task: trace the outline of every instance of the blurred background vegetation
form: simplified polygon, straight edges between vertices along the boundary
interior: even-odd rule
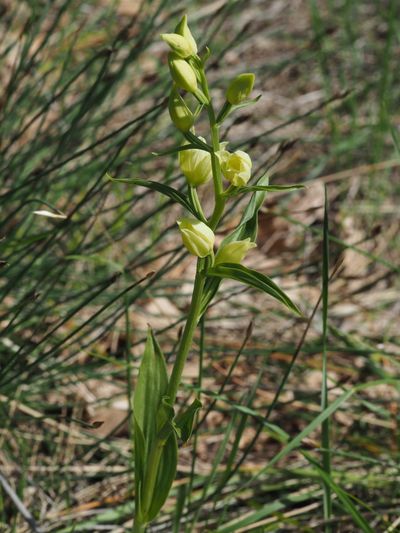
[[[318,462],[321,456],[319,423],[276,463],[268,464],[282,448],[283,434],[294,440],[320,412],[322,335],[320,306],[324,185],[328,186],[331,264],[337,270],[330,283],[328,354],[328,383],[331,402],[353,387],[380,379],[380,384],[358,390],[332,414],[332,481],[350,496],[353,512],[333,490],[334,532],[361,531],[360,514],[374,532],[395,531],[400,527],[398,374],[399,366],[399,181],[400,21],[398,0],[270,0],[164,1],[2,0],[0,4],[0,203],[1,207],[0,358],[0,530],[15,532],[130,531],[133,511],[129,398],[143,346],[147,322],[154,327],[168,357],[172,356],[188,304],[195,262],[183,252],[174,223],[181,210],[150,191],[108,180],[105,173],[118,178],[141,177],[185,186],[175,158],[151,155],[182,142],[170,125],[165,101],[170,89],[165,47],[158,35],[171,29],[185,11],[200,45],[212,48],[208,69],[215,97],[222,104],[227,81],[242,71],[256,72],[255,94],[263,95],[257,105],[231,116],[222,135],[232,148],[243,148],[253,156],[256,176],[269,167],[273,184],[306,183],[305,191],[269,195],[261,215],[258,247],[246,262],[276,279],[303,311],[304,318],[295,318],[267,298],[226,282],[196,339],[185,373],[184,403],[200,388],[204,405],[196,438],[182,451],[175,489],[153,531],[260,531],[321,531],[323,527],[321,477],[306,452]],[[219,239],[238,222],[243,203],[233,203]]]

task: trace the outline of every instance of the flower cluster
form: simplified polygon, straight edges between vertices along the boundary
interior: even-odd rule
[[[194,137],[194,124],[196,114],[192,111],[181,92],[192,93],[202,106],[211,106],[208,88],[205,84],[204,65],[198,54],[198,46],[187,24],[187,17],[184,16],[173,32],[160,35],[170,48],[168,62],[173,83],[170,93],[168,107],[172,123],[187,137],[190,132],[193,138],[199,143],[198,147],[186,147],[184,144],[179,152],[179,165],[189,187],[197,188],[207,183],[212,179],[226,179],[231,189],[245,187],[251,177],[252,162],[250,157],[246,152],[239,150],[232,152],[227,151],[227,142],[221,142],[211,150],[206,150],[207,142],[203,137]],[[213,229],[204,221],[193,218],[183,218],[177,222],[184,245],[190,253],[200,258],[208,256],[214,257],[214,247],[215,237]],[[231,81],[226,91],[226,100],[224,106],[224,116],[234,107],[245,102],[253,88],[255,77],[253,73],[242,73]],[[248,238],[247,239],[229,242],[217,251],[213,264],[226,263],[240,263],[250,249],[257,245]]]
[[[189,252],[193,255],[202,258],[213,254],[213,250],[215,241],[215,234],[208,225],[195,218],[182,218],[177,222],[182,238],[183,243]],[[217,252],[214,263],[215,265],[223,263],[240,263],[244,258],[248,251],[257,245],[248,238],[243,240],[233,241],[221,246]]]

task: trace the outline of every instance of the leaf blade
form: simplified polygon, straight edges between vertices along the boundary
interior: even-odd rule
[[[113,182],[128,183],[135,185],[141,186],[160,193],[167,197],[174,202],[179,204],[195,216],[198,217],[198,215],[196,211],[191,204],[187,196],[183,193],[165,184],[151,180],[147,180],[139,178],[114,178],[107,174],[107,178]]]
[[[134,393],[133,404],[133,408],[135,419],[142,432],[145,443],[147,457],[149,449],[157,434],[157,416],[162,398],[166,395],[168,384],[168,378],[165,360],[157,341],[151,329],[149,327],[144,353],[140,367],[138,378]]]
[[[222,263],[208,270],[207,276],[212,277],[235,280],[262,291],[268,294],[285,305],[288,308],[301,316],[302,314],[300,310],[279,286],[273,282],[271,278],[252,269],[250,269],[240,264],[230,263]]]
[[[170,435],[163,446],[163,448],[156,481],[156,489],[153,493],[153,497],[148,511],[146,514],[146,519],[151,522],[158,514],[165,502],[168,496],[176,474],[178,457],[178,451],[177,438],[175,432],[171,431]]]

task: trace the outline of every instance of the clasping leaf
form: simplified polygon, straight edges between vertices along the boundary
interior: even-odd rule
[[[183,442],[187,442],[190,438],[192,433],[194,421],[197,413],[202,406],[202,403],[196,398],[188,408],[186,409],[175,418],[175,425],[179,430],[180,436]]]

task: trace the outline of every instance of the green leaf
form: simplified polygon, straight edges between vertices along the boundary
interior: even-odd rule
[[[180,431],[180,436],[183,442],[187,442],[190,438],[192,433],[193,428],[193,424],[197,413],[202,406],[202,403],[196,398],[188,408],[178,415],[175,419],[175,424]]]
[[[206,281],[201,300],[201,306],[199,316],[200,317],[205,313],[209,305],[216,294],[218,290],[221,280],[217,278],[207,278]]]
[[[197,146],[193,144],[190,143],[188,144],[176,146],[170,149],[160,152],[152,152],[153,157],[159,157],[163,156],[170,155],[183,151],[197,148]]]
[[[205,217],[200,201],[198,197],[197,191],[195,187],[189,186],[188,189],[188,200],[191,206],[192,210],[196,215],[196,218],[207,224],[208,224],[207,218]]]
[[[166,366],[164,357],[151,329],[149,327],[144,353],[140,367],[138,378],[134,393],[133,406],[135,420],[142,432],[145,445],[145,455],[144,459],[146,462],[149,451],[157,435],[157,419],[161,403],[167,392],[168,384],[168,379]]]
[[[135,482],[135,505],[136,511],[140,516],[142,507],[141,503],[143,490],[143,486],[145,474],[145,470],[146,446],[142,430],[135,417],[134,418],[134,458],[135,476],[134,474]]]
[[[156,483],[151,504],[148,512],[146,518],[149,522],[156,517],[164,504],[169,494],[171,487],[176,475],[178,454],[177,438],[175,433],[173,430],[164,444],[158,471]]]
[[[305,186],[301,184],[293,184],[291,185],[252,185],[244,187],[235,188],[229,195],[232,196],[239,194],[256,191],[275,192],[296,190],[305,188]]]
[[[207,276],[225,279],[230,279],[241,282],[247,285],[263,291],[282,303],[297,314],[301,316],[301,312],[299,309],[291,300],[270,278],[254,270],[248,268],[240,264],[232,263],[222,263],[208,270]]]
[[[265,199],[266,191],[262,190],[263,191],[256,191],[252,196],[243,214],[241,221],[236,229],[222,241],[221,246],[233,241],[243,240],[249,237],[252,242],[256,241],[258,226],[258,212],[262,205]],[[256,185],[259,186],[267,186],[269,183],[269,176],[266,174],[259,179]]]
[[[252,242],[256,241],[258,229],[258,212],[264,202],[267,192],[264,188],[269,186],[269,178],[268,174],[264,174],[258,179],[257,184],[253,187],[259,187],[252,196],[242,216],[240,223],[234,231],[222,240],[220,247],[234,241],[244,240],[249,237]],[[204,314],[218,291],[221,280],[215,277],[213,278],[207,278],[202,297],[200,316]]]
[[[200,138],[193,133],[189,131],[184,133],[184,135],[186,138],[191,144],[195,145],[196,149],[200,149],[205,151],[211,153],[213,152],[213,148],[205,142],[200,139]]]
[[[113,178],[107,173],[106,175],[108,179],[114,182],[130,183],[130,184],[142,186],[151,190],[156,191],[166,196],[172,200],[172,201],[181,205],[195,216],[197,217],[198,215],[196,211],[192,206],[187,196],[181,192],[169,186],[162,183],[144,179],[138,178]]]

